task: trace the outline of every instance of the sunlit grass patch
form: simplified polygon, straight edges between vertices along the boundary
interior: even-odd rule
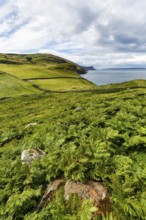
[[[14,65],[0,64],[0,70],[7,72],[17,77],[22,79],[35,78],[44,78],[61,77],[74,77],[79,76],[77,73],[71,70],[60,68],[58,67],[57,69],[57,65],[47,64],[49,65],[30,65],[26,64],[20,65]]]
[[[55,79],[35,80],[30,81],[35,84],[44,89],[51,90],[58,90],[56,91],[63,90],[61,91],[66,90],[88,90],[96,88],[96,86],[88,81],[85,80],[79,77],[78,79],[78,77],[73,79],[71,78],[67,78]]]
[[[11,96],[27,94],[31,94],[36,93],[36,94],[40,92],[39,90],[33,87],[30,83],[26,82],[25,82],[14,77],[3,73],[0,73],[0,97]]]

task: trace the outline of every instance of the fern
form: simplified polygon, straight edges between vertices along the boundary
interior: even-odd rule
[[[85,220],[90,220],[93,216],[93,215],[97,210],[97,208],[93,207],[93,202],[90,200],[84,200],[81,206],[81,210],[79,210],[78,214],[77,212],[78,219]]]
[[[104,214],[106,215],[103,214],[102,216],[102,220],[119,220],[117,216],[116,218],[112,212],[109,213]]]
[[[31,189],[27,189],[20,193],[18,192],[14,194],[11,196],[10,197],[7,202],[6,205],[4,212],[4,216],[8,217],[10,214],[14,219],[17,215],[17,218],[21,216],[22,214],[28,212],[26,211],[30,209],[31,206],[32,208],[35,203],[35,198],[39,197],[40,195],[40,189],[35,190]]]

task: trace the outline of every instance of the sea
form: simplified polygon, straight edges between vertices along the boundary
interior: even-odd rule
[[[115,70],[111,69],[113,70],[95,70],[89,71],[85,74],[82,75],[82,77],[83,77],[97,85],[103,85],[116,83],[120,83],[132,80],[139,79],[145,79],[146,81],[146,69],[125,69]]]

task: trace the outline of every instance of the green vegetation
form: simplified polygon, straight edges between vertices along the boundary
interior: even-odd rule
[[[42,92],[36,90],[35,94],[20,93],[16,98],[13,96],[6,99],[3,86],[1,90],[0,109],[0,187],[0,219],[5,220],[81,220],[122,220],[146,220],[146,122],[146,89],[145,87],[146,81],[133,81],[121,84],[96,87],[96,90],[79,93],[75,92],[61,93],[54,93]],[[81,200],[76,194],[65,200],[62,186],[52,194],[51,200],[40,209],[38,207],[48,184],[59,178],[66,180],[70,179],[75,181],[86,182],[89,180],[101,181],[107,187],[111,200],[111,211],[100,216],[96,216],[95,209],[91,200]],[[23,150],[38,147],[47,154],[39,160],[34,160],[30,166],[22,164],[20,157]],[[15,89],[16,82],[22,82],[26,85],[32,86],[29,82],[25,82],[2,72],[0,80],[6,85],[5,80],[10,87]],[[67,88],[67,79],[61,79],[65,83]],[[59,79],[53,79],[59,85]],[[79,78],[80,79],[70,79],[87,82]],[[37,82],[42,83],[42,80],[36,80]],[[34,58],[30,61],[25,62],[34,62]],[[32,122],[36,125],[29,126]],[[45,85],[38,84],[44,87]]]
[[[37,65],[33,64],[31,65],[27,64],[19,65],[14,65],[10,64],[10,65],[5,64],[1,64],[0,66],[0,70],[7,72],[21,79],[38,78],[46,78],[63,77],[75,77],[79,76],[78,73],[71,71],[70,71],[64,67],[64,69],[60,69],[60,72],[57,68],[56,70],[56,66],[51,64],[51,65],[46,66],[42,65]]]
[[[129,91],[125,90],[118,92],[107,93],[103,94],[96,92],[55,94],[51,93],[43,93],[39,95],[23,96],[1,100],[1,144],[0,153],[1,157],[0,162],[0,192],[0,219],[7,219],[86,219],[84,211],[83,204],[73,197],[68,201],[64,200],[62,188],[54,194],[54,199],[46,206],[38,212],[36,212],[37,208],[45,189],[44,187],[53,180],[59,178],[71,179],[85,182],[90,179],[101,180],[108,189],[111,196],[112,206],[111,213],[102,219],[139,220],[146,219],[146,197],[145,193],[146,185],[146,168],[145,164],[146,156],[146,103],[145,99],[146,95],[146,89],[134,89]],[[20,158],[21,152],[25,149],[34,148],[38,147],[46,152],[46,156],[39,161],[37,160],[32,163],[30,167],[21,164]],[[89,216],[92,204],[89,202],[86,206]],[[26,128],[26,124],[37,122],[37,125]],[[93,219],[101,219],[99,216]],[[75,203],[80,203],[76,206],[75,207]]]
[[[70,62],[68,63],[73,63],[71,62],[66,60],[60,57],[55,56],[51,54],[0,54],[0,63],[15,64],[24,64],[28,63],[32,62],[30,63],[41,64],[52,63],[56,64]]]
[[[130,89],[137,88],[146,88],[146,80],[133,80],[131,81],[125,82],[118,84],[110,84],[102,86],[98,86],[97,90],[98,88],[98,90],[102,89],[113,90],[115,90],[113,89],[118,90]]]
[[[8,75],[8,78],[13,77],[13,85],[14,88],[18,86],[14,84],[15,81],[20,82],[20,84],[24,84],[24,81],[22,81],[24,78],[29,87],[32,87],[32,85],[37,86],[37,90],[42,89],[62,91],[71,90],[91,90],[97,88],[94,84],[86,80],[82,79],[79,74],[85,72],[80,66],[64,59],[51,55],[44,54],[40,54],[24,55],[7,54],[5,55],[0,54],[0,71]],[[15,79],[18,78],[18,80]],[[13,93],[10,94],[13,95]]]
[[[2,72],[0,72],[0,98],[8,96],[13,96],[27,94],[40,93],[39,91],[30,84],[14,77],[10,75],[6,74]]]
[[[84,79],[83,79],[80,77],[76,77],[71,79],[65,78],[42,80],[31,80],[32,83],[39,86],[41,88],[54,91],[59,91],[76,90],[91,90],[96,89],[96,86],[91,83],[90,83]]]

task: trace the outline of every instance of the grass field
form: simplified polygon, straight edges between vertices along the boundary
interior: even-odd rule
[[[7,78],[12,77],[13,84],[12,89],[16,91],[11,92],[12,88],[8,93],[7,89],[3,89],[3,92],[0,94],[5,96],[5,93],[12,94],[10,95],[16,94],[18,89],[18,94],[19,96],[18,83],[26,85],[31,88],[33,84],[37,86],[42,89],[51,90],[61,91],[76,90],[85,90],[94,89],[97,87],[92,83],[80,77],[79,73],[83,73],[86,71],[78,65],[62,58],[51,55],[43,54],[22,55],[14,54],[0,54],[0,71],[2,71],[8,75]],[[25,84],[23,80],[27,81]],[[32,59],[30,61],[28,57]],[[17,85],[14,85],[15,81]],[[20,94],[24,94],[21,91]],[[4,79],[3,82],[4,85]]]
[[[81,78],[81,77],[77,77],[73,79],[71,78],[52,79],[38,80],[31,80],[32,83],[39,86],[41,88],[49,90],[61,91],[74,90],[89,90],[96,89],[96,85],[93,84],[88,81]]]
[[[60,64],[38,65],[40,64],[35,65],[25,64],[21,65],[9,64],[0,64],[0,70],[4,72],[5,73],[5,80],[1,81],[1,90],[2,88],[2,83],[4,86],[4,83],[8,84],[3,89],[3,95],[5,96],[6,93],[10,95],[17,94],[18,91],[18,95],[24,93],[24,87],[33,88],[32,85],[33,83],[43,89],[52,90],[62,91],[73,90],[84,90],[95,89],[96,87],[94,84],[86,80],[82,79],[79,74],[75,71],[73,66],[71,65],[73,69],[69,69],[71,64],[66,63],[68,64]],[[18,82],[20,83],[19,84],[23,85],[23,92],[20,92],[18,88]],[[7,83],[6,79],[12,79],[12,80],[11,84]],[[25,83],[22,79],[26,79]],[[28,94],[27,90],[25,94]],[[11,91],[10,89],[11,86]],[[13,88],[13,93],[12,91]]]
[[[116,88],[120,89],[124,89],[128,88],[126,89],[130,88],[128,89],[133,88],[139,87],[143,88],[142,87],[146,88],[146,80],[138,79],[139,80],[134,80],[130,81],[117,84],[110,84],[96,87],[98,88],[96,89],[118,89]]]
[[[73,77],[80,76],[75,72],[64,69],[60,69],[60,70],[55,68],[56,65],[47,65],[49,66],[43,65],[30,65],[26,64],[20,65],[14,65],[0,64],[0,70],[3,71],[7,72],[17,77],[22,79],[35,78],[44,78],[61,77]]]
[[[41,92],[35,88],[29,83],[25,82],[14,77],[7,74],[3,73],[0,72],[0,98],[7,96],[17,96],[19,95],[39,93]]]

